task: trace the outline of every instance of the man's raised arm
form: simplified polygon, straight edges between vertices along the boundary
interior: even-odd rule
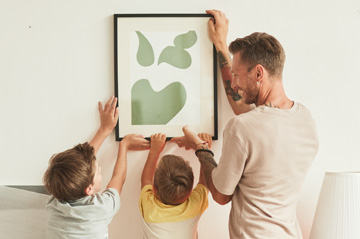
[[[214,43],[216,49],[219,62],[220,69],[225,90],[228,100],[235,114],[238,115],[242,113],[248,112],[252,107],[244,102],[240,93],[236,90],[232,89],[231,85],[232,75],[231,70],[232,64],[227,44],[227,39],[228,27],[229,23],[228,20],[223,12],[216,10],[207,10],[206,12],[214,16],[214,18],[210,18],[208,25],[208,30],[211,41]]]

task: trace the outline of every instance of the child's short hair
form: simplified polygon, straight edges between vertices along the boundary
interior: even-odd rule
[[[163,156],[156,169],[154,177],[154,186],[158,197],[164,204],[171,205],[177,205],[183,202],[189,196],[192,191],[193,187],[194,177],[192,169],[189,164],[189,162],[185,161],[182,157],[174,155],[166,155]]]
[[[95,163],[96,159],[94,153],[94,149],[90,144],[86,143],[82,144],[78,144],[73,148],[52,156],[49,162],[49,166],[44,175],[43,180],[46,189],[56,198],[62,201],[75,200],[86,196],[85,190],[89,185],[93,183],[96,167]]]

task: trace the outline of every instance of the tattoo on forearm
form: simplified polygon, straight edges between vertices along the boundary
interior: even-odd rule
[[[211,178],[211,174],[213,170],[213,169],[217,167],[217,163],[216,162],[210,153],[206,152],[200,152],[198,155],[199,160],[202,168],[202,170],[206,184],[209,185]]]
[[[224,84],[226,95],[231,96],[234,101],[238,101],[242,99],[242,97],[238,92],[233,90],[231,87],[231,78],[232,80],[231,68],[229,67],[224,67],[220,68]]]
[[[211,154],[207,153],[204,154],[206,155],[199,160],[202,160],[207,163],[211,164],[213,167],[213,168],[217,167],[217,163],[216,162],[212,156]]]
[[[236,92],[231,87],[231,81],[227,80],[225,82],[224,80],[226,95],[227,95],[231,96],[234,101],[238,101],[242,99],[242,96]]]
[[[229,64],[223,53],[220,51],[217,53],[219,62],[220,68],[224,68],[223,67]]]

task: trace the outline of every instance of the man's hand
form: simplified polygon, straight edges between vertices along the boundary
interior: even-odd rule
[[[142,150],[149,149],[150,147],[150,143],[148,140],[147,141],[143,135],[135,134],[128,134],[130,135],[126,135],[121,141],[120,144],[128,150]],[[120,146],[119,149],[120,151]]]
[[[214,44],[217,50],[218,51],[227,52],[227,36],[228,32],[229,22],[224,13],[220,11],[216,10],[208,10],[205,12],[214,16],[214,18],[210,18],[209,22],[208,23],[208,30],[209,36],[211,40]]]
[[[187,125],[183,127],[184,136],[179,137],[175,137],[170,140],[172,142],[177,143],[180,148],[185,147],[186,150],[193,149],[195,149],[197,144],[201,144],[205,142],[205,141],[200,139],[196,134],[189,130]]]
[[[114,107],[116,107],[117,99],[116,97],[112,96],[109,100],[105,105],[104,110],[101,102],[98,103],[98,106],[100,115],[100,119],[101,123],[100,130],[104,132],[106,135],[110,134],[112,130],[113,130],[117,123],[119,115],[119,109]]]
[[[212,136],[206,133],[200,133],[199,135],[198,133],[198,137],[202,140],[204,141],[208,144],[208,148],[211,148],[212,144]]]

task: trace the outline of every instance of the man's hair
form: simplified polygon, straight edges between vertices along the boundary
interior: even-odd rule
[[[49,166],[43,177],[43,181],[46,188],[55,198],[62,201],[75,200],[86,196],[85,190],[93,181],[96,169],[95,162],[94,148],[88,143],[78,144],[73,148],[52,156],[49,162]]]
[[[252,70],[257,64],[261,64],[269,72],[270,76],[281,76],[283,70],[285,59],[285,53],[283,48],[278,40],[274,37],[266,33],[255,32],[250,35],[243,38],[238,38],[231,43],[229,47],[229,50],[233,55],[240,52],[242,62],[249,65],[248,71]]]
[[[186,162],[182,157],[174,155],[166,155],[163,156],[156,169],[154,177],[154,186],[159,200],[168,205],[177,205],[183,202],[190,194],[193,188],[194,177],[192,169],[189,164],[189,162]]]

